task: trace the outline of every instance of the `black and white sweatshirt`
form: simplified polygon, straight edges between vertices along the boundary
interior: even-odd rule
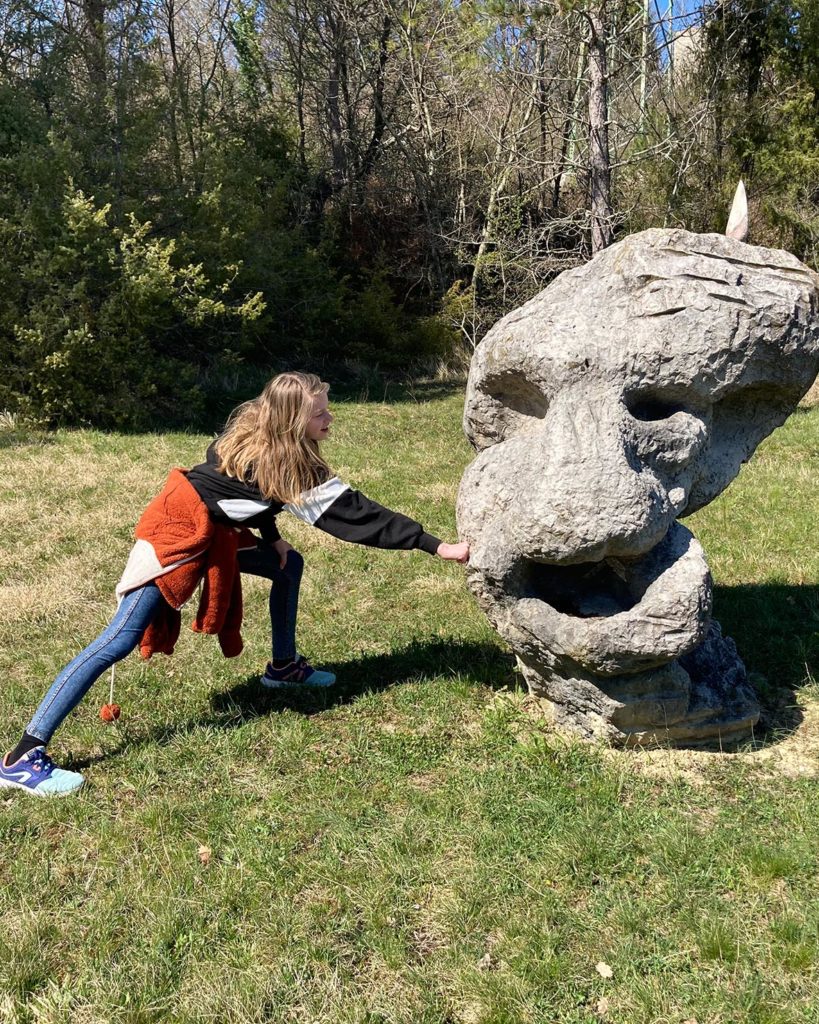
[[[280,538],[275,519],[282,510],[288,511],[300,520],[342,540],[385,549],[420,549],[434,556],[441,541],[423,530],[419,523],[374,502],[335,477],[302,494],[300,504],[285,504],[265,498],[255,485],[227,476],[218,470],[218,459],[213,443],[207,451],[206,462],[194,467],[187,472],[187,477],[207,507],[213,521],[224,525],[243,526],[259,530],[264,540],[271,543]]]

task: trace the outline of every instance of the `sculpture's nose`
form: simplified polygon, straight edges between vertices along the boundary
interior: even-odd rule
[[[582,391],[569,388],[557,396],[529,440],[540,449],[530,464],[538,469],[530,480],[514,523],[517,550],[529,558],[556,563],[595,561],[608,556],[623,557],[637,556],[649,550],[663,537],[679,511],[679,502],[683,495],[667,491],[654,466],[642,456],[638,427],[616,391],[601,386],[596,389],[587,387]]]

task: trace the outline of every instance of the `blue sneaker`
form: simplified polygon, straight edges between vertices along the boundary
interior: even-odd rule
[[[84,780],[81,774],[57,768],[42,746],[29,751],[13,764],[9,766],[5,764],[5,757],[0,760],[0,788],[19,788],[35,796],[46,797],[68,795],[77,791],[82,787]]]
[[[314,669],[303,656],[297,656],[295,660],[282,668],[274,668],[270,661],[267,665],[266,669],[260,680],[261,684],[268,688],[277,688],[298,686],[319,687],[328,687],[334,684],[337,676],[330,672]]]

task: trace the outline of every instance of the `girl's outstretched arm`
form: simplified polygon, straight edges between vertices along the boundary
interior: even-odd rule
[[[301,495],[301,503],[284,505],[285,509],[304,522],[308,523],[339,539],[368,546],[390,549],[420,549],[431,555],[462,560],[464,554],[459,545],[446,545],[439,538],[427,533],[417,521],[374,502],[336,477]],[[441,554],[441,547],[446,551],[453,548],[459,549],[459,555]]]

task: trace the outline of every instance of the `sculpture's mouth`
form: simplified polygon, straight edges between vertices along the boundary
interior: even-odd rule
[[[699,563],[699,549],[690,545],[690,533],[675,522],[659,543],[646,553],[629,558],[608,557],[599,561],[560,565],[525,558],[518,566],[516,598],[542,601],[563,616],[585,619],[606,618],[623,614],[628,618],[650,615],[658,598],[667,596],[669,585],[677,590],[689,564]],[[701,573],[698,565],[697,579]]]
[[[701,641],[710,609],[711,583],[701,547],[687,529],[675,521],[663,539],[648,553],[628,560],[609,558],[599,562],[558,566],[523,558],[507,580],[510,602],[506,605],[509,623],[526,648],[550,661],[561,658],[596,673],[608,675],[641,671],[665,663],[685,653]]]
[[[607,558],[602,561],[562,566],[528,561],[522,566],[520,596],[544,601],[561,614],[581,618],[607,617],[631,610],[644,596],[646,587],[635,571],[635,564],[649,558],[651,554],[630,560]]]

